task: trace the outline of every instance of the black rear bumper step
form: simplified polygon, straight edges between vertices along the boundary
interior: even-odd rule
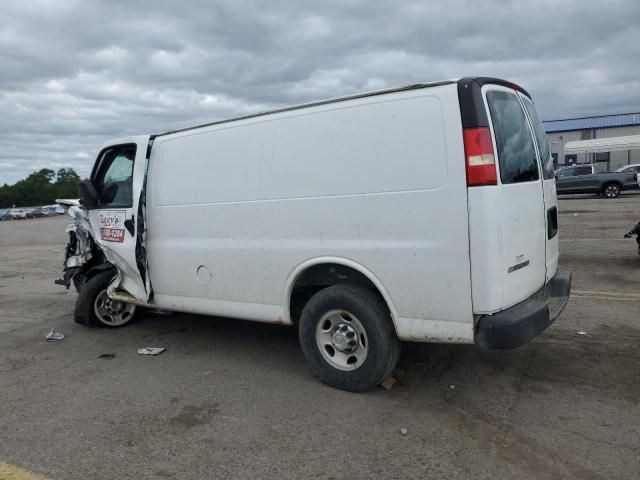
[[[540,290],[530,297],[511,307],[498,313],[481,317],[478,321],[476,329],[475,343],[484,348],[491,349],[510,349],[523,345],[545,330],[560,314],[564,308],[569,298],[571,286],[571,272],[558,271],[554,277]]]

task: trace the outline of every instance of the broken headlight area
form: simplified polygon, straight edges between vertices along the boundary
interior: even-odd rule
[[[82,227],[76,223],[71,223],[66,230],[69,235],[69,240],[65,250],[65,258],[63,268],[63,277],[55,282],[56,284],[63,285],[68,289],[72,282],[78,291],[83,281],[83,277],[82,273],[94,263],[94,259],[100,256],[98,248],[90,234]]]

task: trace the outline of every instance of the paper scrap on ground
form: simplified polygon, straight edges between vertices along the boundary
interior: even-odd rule
[[[52,328],[50,332],[46,335],[46,340],[49,341],[60,341],[64,340],[65,336],[61,332],[57,332],[56,333],[55,328]]]
[[[150,355],[154,356],[162,353],[167,350],[166,349],[165,347],[147,347],[139,349],[138,349],[137,353],[141,355]]]

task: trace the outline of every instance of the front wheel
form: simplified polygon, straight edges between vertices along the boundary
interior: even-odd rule
[[[354,392],[362,392],[373,388],[390,375],[398,360],[400,352],[400,343],[395,334],[389,310],[381,298],[369,289],[355,285],[335,285],[326,288],[315,294],[304,307],[299,324],[299,337],[304,356],[312,372],[325,383],[333,387]]]
[[[604,194],[606,198],[616,198],[620,195],[621,191],[621,189],[619,185],[615,183],[609,183],[604,186],[603,190],[603,194]]]
[[[95,275],[81,285],[79,294],[76,302],[74,318],[75,322],[86,326],[95,327],[118,327],[123,326],[132,321],[136,310],[135,305],[109,299],[107,292],[107,288],[111,282],[114,276],[114,270],[106,270]]]

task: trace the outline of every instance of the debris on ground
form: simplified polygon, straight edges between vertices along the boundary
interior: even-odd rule
[[[408,430],[406,428],[402,427],[401,429],[400,427],[400,431],[401,435],[406,436],[408,434]]]
[[[167,310],[156,308],[157,309],[152,309],[148,310],[148,314],[155,316],[162,317],[172,316],[176,313],[175,312],[168,310]]]
[[[116,357],[115,353],[104,353],[100,355],[99,354],[98,358],[103,359],[112,359]]]
[[[585,335],[588,333],[585,331],[578,331],[577,334],[580,335]]]
[[[144,348],[138,349],[137,352],[140,355],[148,355],[155,356],[160,354],[166,351],[166,347],[146,347]]]
[[[398,369],[394,369],[391,375],[381,382],[379,385],[389,391],[398,381],[401,381],[404,376],[404,370]]]
[[[49,341],[63,341],[65,337],[64,333],[59,332],[55,332],[55,327],[51,329],[51,330],[46,336],[46,340]]]
[[[383,380],[379,385],[386,389],[386,390],[390,390],[397,381],[396,377],[392,375]]]
[[[449,387],[451,388],[449,389],[455,389],[456,388],[455,385],[451,384]]]

